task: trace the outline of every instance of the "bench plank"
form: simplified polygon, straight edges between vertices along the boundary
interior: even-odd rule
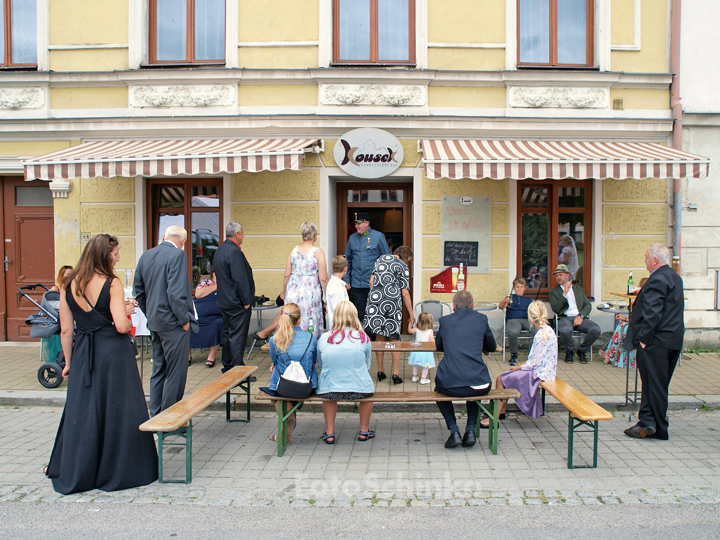
[[[518,398],[522,395],[515,389],[503,389],[501,390],[492,390],[487,394],[481,396],[465,397],[452,397],[436,392],[381,392],[375,393],[372,397],[359,400],[341,400],[339,401],[360,402],[387,402],[391,403],[404,402],[425,402],[448,401],[482,401],[505,399],[514,399]],[[261,400],[296,401],[315,402],[321,402],[328,401],[314,395],[302,400],[270,396],[264,392],[260,391],[254,399]]]
[[[172,432],[186,425],[196,415],[205,409],[216,400],[237,386],[241,382],[249,377],[257,370],[257,366],[236,366],[213,381],[142,424],[139,428],[141,431],[160,432]]]
[[[557,377],[554,381],[542,381],[539,385],[543,388],[568,409],[573,416],[583,421],[611,420],[613,415],[588,398],[583,394]]]

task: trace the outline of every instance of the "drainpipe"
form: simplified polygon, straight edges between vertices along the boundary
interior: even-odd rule
[[[671,54],[670,62],[673,75],[671,86],[671,108],[674,121],[673,130],[673,147],[682,151],[682,108],[680,96],[680,44],[681,22],[681,0],[672,0],[671,29]],[[673,178],[673,208],[674,220],[673,267],[679,273],[681,244],[682,222],[682,188],[681,179]]]

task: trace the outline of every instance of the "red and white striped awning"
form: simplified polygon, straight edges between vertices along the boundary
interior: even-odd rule
[[[318,139],[254,139],[232,140],[124,140],[89,142],[24,161],[25,179],[64,180],[75,178],[152,176],[161,175],[169,176],[226,173],[293,170],[301,170],[302,155],[318,144]]]
[[[650,143],[598,142],[531,141],[488,140],[421,140],[426,177],[432,179],[448,178],[493,179],[623,179],[707,177],[710,159]]]

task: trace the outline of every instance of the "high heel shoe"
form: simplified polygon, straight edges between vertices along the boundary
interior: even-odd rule
[[[393,374],[392,376],[392,380],[394,384],[401,384],[403,383],[403,379],[398,376],[399,375]]]
[[[378,381],[379,382],[387,378],[386,374],[382,371],[378,371],[377,373],[377,377]]]

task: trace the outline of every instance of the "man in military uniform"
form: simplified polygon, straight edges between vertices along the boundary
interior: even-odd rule
[[[390,253],[385,236],[381,232],[371,229],[369,219],[369,213],[355,213],[355,227],[357,232],[350,236],[345,252],[345,256],[347,260],[347,273],[344,280],[350,292],[350,300],[357,308],[359,319],[362,323],[364,318],[367,300],[370,288],[370,279],[376,260],[381,256]]]

